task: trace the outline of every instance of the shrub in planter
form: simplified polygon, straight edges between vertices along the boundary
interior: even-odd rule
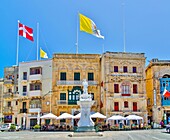
[[[13,123],[10,127],[11,132],[12,131],[16,130],[16,127]]]
[[[37,124],[38,125],[36,125],[32,128],[36,129],[40,129],[41,126]]]

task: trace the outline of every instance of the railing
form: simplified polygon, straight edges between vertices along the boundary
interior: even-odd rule
[[[112,94],[109,95],[115,98],[146,98],[146,95],[144,94],[137,94],[139,93],[135,94],[131,93],[129,96],[129,93],[126,97],[126,94],[116,93]]]
[[[20,113],[27,113],[27,109],[20,109]]]
[[[14,80],[12,79],[5,79],[4,82],[4,84],[13,84],[14,82]]]
[[[64,100],[58,100],[57,103],[59,105],[77,105],[77,101],[75,100],[71,100],[73,101],[69,100],[70,101]],[[97,106],[97,100],[92,100],[95,101],[93,105],[93,106]]]
[[[82,81],[69,81],[65,80],[67,81],[62,80],[61,81],[57,81],[56,84],[59,85],[75,85],[82,86]],[[88,81],[88,85],[96,85],[99,83],[96,81]]]
[[[3,98],[12,98],[13,97],[13,93],[7,92],[8,93],[4,93]]]
[[[136,109],[138,110],[112,110],[112,112],[124,112],[122,113],[127,112],[142,112],[141,109]]]
[[[11,106],[9,107],[3,107],[3,113],[12,113],[12,107]]]

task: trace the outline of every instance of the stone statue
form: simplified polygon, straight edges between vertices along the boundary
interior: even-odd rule
[[[82,83],[83,87],[83,94],[88,94],[88,83],[85,78]]]

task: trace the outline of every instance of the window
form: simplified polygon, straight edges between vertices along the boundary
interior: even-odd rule
[[[11,101],[8,101],[7,104],[8,107],[11,107]]]
[[[23,80],[27,80],[27,72],[23,72]]]
[[[74,80],[80,80],[80,73],[79,72],[75,72],[74,75]]]
[[[124,104],[124,108],[128,108],[128,101],[125,101]]]
[[[130,94],[130,86],[128,85],[122,85],[122,94]]]
[[[12,92],[12,89],[10,88],[9,87],[8,92]]]
[[[88,81],[93,81],[94,79],[94,74],[92,73],[88,73]]]
[[[16,101],[16,105],[18,105],[18,101]]]
[[[147,103],[147,105],[150,105],[150,98],[148,98]]]
[[[114,66],[114,72],[118,72],[118,66]]]
[[[60,75],[60,80],[66,80],[66,72],[61,72]]]
[[[128,70],[127,66],[123,66],[123,72],[128,72]]]
[[[119,84],[114,84],[114,93],[119,93]]]
[[[132,68],[133,73],[137,73],[137,68],[135,67]]]
[[[27,92],[27,86],[23,86],[23,92]]]
[[[66,100],[66,93],[60,93],[60,100]]]
[[[30,68],[30,75],[41,74],[43,73],[41,73],[42,69],[41,67],[36,67],[38,68]]]
[[[133,84],[133,93],[137,93],[137,84]]]
[[[137,111],[137,102],[133,102],[133,111]]]
[[[41,83],[37,83],[33,84],[30,84],[30,91],[37,90],[41,90]]]
[[[119,102],[114,102],[114,111],[119,111]]]

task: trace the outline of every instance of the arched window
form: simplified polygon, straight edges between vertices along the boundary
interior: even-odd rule
[[[124,108],[128,108],[128,101],[125,101],[124,104]]]

